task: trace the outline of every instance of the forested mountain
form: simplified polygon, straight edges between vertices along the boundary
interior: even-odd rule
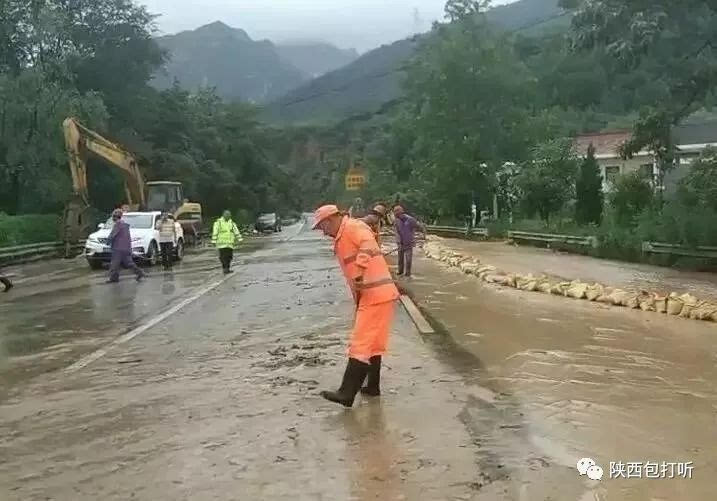
[[[422,35],[385,45],[367,53],[347,66],[305,83],[269,105],[264,116],[270,120],[288,123],[320,123],[333,120],[339,120],[355,114],[377,111],[401,96],[401,82],[405,73],[404,69],[417,49]],[[570,18],[558,5],[559,0],[520,0],[510,4],[496,7],[490,10],[487,15],[490,22],[505,29],[530,33],[542,28],[568,26]]]
[[[165,66],[155,77],[154,84],[159,89],[170,88],[176,78],[182,88],[193,91],[202,87],[215,87],[221,97],[231,100],[239,99],[247,101],[260,102],[277,97],[296,87],[307,78],[306,74],[281,57],[272,43],[268,41],[253,41],[243,30],[232,28],[220,22],[216,22],[197,29],[159,38],[157,41],[162,48],[168,51],[168,60]]]
[[[267,108],[265,116],[271,120],[286,122],[311,123],[319,123],[367,111],[374,111],[384,104],[396,99],[401,93],[401,79],[404,67],[418,47],[420,37],[414,37],[380,47],[365,54],[349,65],[315,79],[290,92]]]
[[[229,100],[237,99],[254,102],[263,102],[283,95],[307,80],[350,63],[358,56],[355,50],[342,50],[325,43],[305,43],[278,45],[266,40],[258,41],[252,40],[245,31],[230,27],[220,21],[196,29],[158,38],[157,43],[167,51],[167,62],[155,76],[153,83],[158,89],[167,89],[177,80],[183,89],[193,91],[203,87],[214,87],[220,96]]]
[[[330,44],[321,42],[298,42],[294,43],[278,44],[276,48],[281,58],[288,62],[312,78],[318,77],[324,74],[342,67],[356,60],[359,56],[358,52],[354,49],[340,49]]]
[[[148,180],[167,179],[183,182],[187,196],[201,202],[208,217],[229,207],[234,211],[288,210],[292,205],[291,181],[267,159],[265,132],[257,122],[254,108],[245,103],[225,103],[209,89],[191,94],[177,87],[159,91],[148,84],[162,63],[163,55],[152,35],[152,17],[145,8],[128,0],[96,0],[82,3],[81,10],[72,1],[46,0],[30,10],[27,0],[0,1],[0,212],[12,215],[28,213],[62,214],[62,207],[73,192],[61,125],[65,117],[76,117],[87,126],[126,147],[137,156],[143,173]],[[104,213],[125,201],[122,178],[118,170],[89,154],[89,193],[92,205]],[[244,33],[217,25],[198,34],[214,41],[217,31],[224,31],[224,38],[249,44]]]

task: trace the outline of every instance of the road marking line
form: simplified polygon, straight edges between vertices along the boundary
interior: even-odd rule
[[[227,275],[221,279],[201,289],[191,296],[187,298],[171,308],[152,318],[144,324],[119,337],[110,343],[104,348],[99,349],[82,358],[64,370],[65,373],[74,373],[84,368],[93,362],[107,355],[110,350],[116,347],[128,342],[195,301],[218,287],[233,275]],[[284,243],[294,238],[304,229],[306,223],[304,220],[296,234],[279,242]],[[276,251],[281,247],[276,247],[267,251],[267,255]]]
[[[409,296],[401,294],[400,299],[405,309],[421,334],[431,334],[435,333],[434,329],[430,325]]]
[[[82,358],[64,370],[65,373],[73,373],[82,369],[97,360],[108,354],[110,350],[131,340],[143,333],[195,301],[218,287],[233,276],[228,275],[204,287],[189,297],[167,310],[152,318],[144,324],[117,338],[104,348],[99,349],[92,353]]]

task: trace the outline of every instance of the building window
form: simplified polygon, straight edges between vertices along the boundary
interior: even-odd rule
[[[639,166],[639,170],[638,170],[640,177],[644,179],[651,180],[653,179],[653,165],[651,164],[643,164]]]
[[[617,179],[620,174],[620,166],[605,166],[605,181],[611,185],[615,183]]]

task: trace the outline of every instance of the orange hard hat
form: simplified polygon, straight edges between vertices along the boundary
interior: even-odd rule
[[[336,205],[325,205],[318,208],[314,213],[314,224],[312,229],[316,229],[321,222],[326,219],[332,216],[341,213]]]

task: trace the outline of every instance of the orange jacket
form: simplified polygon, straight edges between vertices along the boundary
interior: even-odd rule
[[[349,286],[354,295],[359,294],[361,305],[372,305],[392,301],[398,298],[399,294],[391,276],[385,259],[370,228],[363,221],[344,217],[334,243],[334,250]]]

